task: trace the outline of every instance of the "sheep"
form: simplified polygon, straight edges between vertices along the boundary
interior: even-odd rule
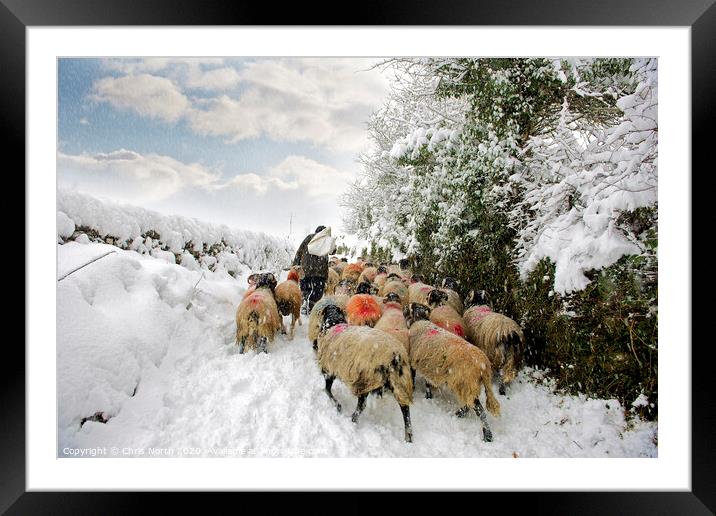
[[[416,281],[408,286],[408,293],[409,303],[416,303],[424,305],[429,305],[427,298],[428,294],[435,288],[420,281]]]
[[[332,295],[335,293],[335,289],[337,285],[340,280],[340,276],[334,269],[328,268],[328,275],[326,285],[324,291],[325,294]]]
[[[403,282],[398,279],[389,281],[379,290],[379,294],[385,297],[386,296],[391,293],[395,293],[399,296],[401,304],[404,306],[408,304],[409,298],[409,294],[408,287],[405,286]]]
[[[321,310],[321,325],[318,338],[317,355],[318,363],[325,380],[326,393],[336,406],[337,411],[341,413],[341,405],[331,392],[333,381],[337,378],[341,380],[359,400],[351,419],[356,424],[365,406],[368,394],[384,389],[390,389],[401,409],[404,422],[404,438],[406,442],[412,442],[412,428],[410,418],[409,407],[413,399],[413,382],[410,372],[407,352],[397,340],[383,331],[363,326],[349,326],[346,322],[345,314],[338,306],[329,304]]]
[[[403,305],[397,293],[392,292],[385,296],[383,302],[382,315],[373,328],[384,331],[393,336],[402,343],[408,353],[409,351],[409,340],[408,329],[403,312]]]
[[[236,341],[239,346],[239,353],[243,354],[245,347],[256,348],[257,352],[267,352],[267,341],[273,342],[275,334],[282,329],[282,319],[279,313],[274,297],[274,292],[277,283],[273,273],[258,274],[255,285],[256,289],[243,299],[237,308],[236,317],[237,330],[236,335]]]
[[[370,267],[366,266],[361,273],[358,279],[358,283],[366,281],[372,283],[375,279],[378,273],[378,269],[375,267]]]
[[[346,306],[346,311],[348,322],[353,325],[366,325],[373,327],[380,317],[382,313],[381,306],[373,295],[366,293],[357,293],[350,298]],[[370,285],[366,283],[361,285]]]
[[[289,271],[288,279],[276,286],[274,293],[276,304],[281,317],[291,315],[291,326],[289,336],[289,340],[293,339],[296,321],[301,325],[300,313],[302,301],[301,291],[298,282],[298,275],[296,270]],[[282,323],[282,334],[285,330]]]
[[[355,292],[355,286],[353,282],[347,279],[343,279],[339,281],[334,290],[334,295],[339,295],[352,296]]]
[[[363,265],[356,263],[354,264],[348,264],[343,270],[341,277],[341,279],[347,279],[353,282],[353,283],[357,283],[360,276],[363,270]]]
[[[429,320],[442,328],[463,338],[466,336],[465,323],[461,316],[448,302],[448,294],[440,289],[434,289],[428,295],[428,303],[431,308]]]
[[[520,327],[514,320],[502,314],[493,312],[486,315],[475,322],[468,325],[471,342],[486,353],[499,380],[499,394],[505,395],[507,386],[514,380],[520,367],[524,344],[524,335]]]
[[[325,294],[314,306],[310,314],[308,322],[308,339],[312,344],[314,350],[317,350],[317,340],[320,328],[321,320],[322,309],[329,305],[334,305],[340,307],[344,312],[350,296],[342,295],[325,296]]]
[[[374,279],[373,278],[373,282],[379,289],[383,287],[387,280],[388,272],[388,268],[384,265],[380,265],[377,269],[377,273]]]
[[[471,406],[481,420],[483,431],[483,439],[488,442],[492,441],[492,433],[487,420],[485,412],[479,399],[480,391],[484,385],[486,396],[486,408],[494,416],[500,416],[500,406],[491,389],[491,365],[487,356],[478,348],[461,338],[426,320],[425,315],[430,309],[423,305],[410,304],[407,308],[410,314],[410,325],[409,330],[410,348],[409,355],[412,376],[416,371],[426,379],[426,398],[432,398],[432,386],[438,387],[445,385],[455,394],[462,408],[455,413],[459,417],[465,416]]]
[[[467,308],[463,314],[463,318],[466,326],[466,339],[474,343],[474,335],[472,334],[472,330],[477,322],[488,314],[493,312],[487,304],[487,296],[484,290],[478,291],[471,290],[465,300],[465,305]]]
[[[440,290],[444,292],[448,295],[447,303],[453,307],[460,316],[464,313],[464,305],[457,291],[457,281],[450,277],[445,277],[441,284]]]
[[[330,269],[334,270],[339,276],[340,279],[340,275],[341,276],[344,269],[347,265],[347,263],[342,261],[340,261],[334,265],[330,266]]]

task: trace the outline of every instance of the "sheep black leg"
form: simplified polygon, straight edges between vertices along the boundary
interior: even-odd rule
[[[257,349],[257,353],[261,352],[266,353],[268,353],[267,348],[267,338],[265,337],[259,337],[258,342]]]
[[[504,396],[506,393],[506,389],[501,371],[498,371],[497,376],[498,374],[499,394]]]
[[[468,406],[464,406],[456,411],[456,414],[455,412],[456,417],[461,418],[465,417],[468,414],[469,408]]]
[[[411,376],[413,384],[415,384],[416,369],[415,371],[415,369],[411,367]]]
[[[245,349],[245,338],[241,338],[239,342],[239,354],[243,354]]]
[[[483,429],[483,440],[487,442],[492,442],[493,438],[492,433],[487,420],[485,411],[480,402],[478,398],[476,398],[474,407],[475,411],[480,419],[482,423]]]
[[[367,394],[363,394],[358,397],[358,401],[356,409],[352,415],[352,422],[357,423],[360,415],[364,409],[366,402]]]
[[[337,399],[333,395],[331,391],[333,381],[334,381],[335,377],[324,373],[325,383],[325,389],[329,397],[334,403],[339,413],[341,412],[341,406]]]
[[[430,384],[426,382],[426,388],[425,386],[426,391],[425,398],[428,399],[432,399],[432,388]]]
[[[405,428],[405,442],[412,442],[412,429],[409,410],[409,405],[400,405],[403,416]]]

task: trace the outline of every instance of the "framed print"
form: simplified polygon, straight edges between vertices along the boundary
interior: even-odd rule
[[[661,512],[709,513],[714,510],[712,412],[706,345],[693,345],[693,324],[704,309],[691,292],[693,274],[708,285],[707,251],[691,255],[694,238],[708,232],[706,173],[692,174],[710,146],[715,8],[708,2],[690,2],[677,9],[667,5],[617,4],[575,12],[573,4],[486,6],[461,2],[416,8],[373,7],[348,24],[317,24],[294,6],[268,16],[261,6],[196,8],[192,3],[152,3],[136,11],[117,5],[2,1],[3,110],[8,148],[20,149],[25,134],[26,250],[26,351],[9,360],[3,395],[12,414],[5,435],[2,509],[18,515],[62,504],[73,514],[85,507],[147,503],[118,493],[67,493],[71,491],[316,491],[479,491],[497,503],[502,491],[521,491],[513,500],[526,509],[543,502],[564,513]],[[407,343],[385,335],[391,301]],[[485,322],[467,317],[471,305],[487,306]],[[430,347],[422,357],[417,333],[424,325]],[[429,356],[442,345],[443,377]],[[383,297],[392,272],[395,296]]]

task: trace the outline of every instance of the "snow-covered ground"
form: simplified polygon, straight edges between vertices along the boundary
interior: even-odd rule
[[[599,400],[555,394],[539,371],[523,370],[506,397],[499,396],[502,414],[498,419],[488,415],[495,441],[483,443],[479,422],[474,413],[463,419],[455,418],[456,402],[451,393],[436,389],[432,400],[424,400],[424,382],[418,378],[414,403],[411,407],[414,443],[403,442],[403,422],[398,406],[389,393],[382,398],[370,397],[358,425],[349,420],[356,401],[344,385],[337,381],[332,390],[344,407],[344,414],[337,413],[323,390],[324,384],[306,335],[306,316],[293,341],[281,335],[269,346],[269,354],[236,353],[234,312],[247,285],[248,268],[233,278],[223,271],[191,270],[156,257],[103,244],[70,242],[58,246],[58,278],[99,256],[113,251],[57,282],[58,456],[76,456],[80,449],[117,447],[119,456],[168,456],[466,457],[657,457],[656,424],[637,421],[627,425],[621,405],[615,400]],[[107,422],[86,420],[99,412]]]

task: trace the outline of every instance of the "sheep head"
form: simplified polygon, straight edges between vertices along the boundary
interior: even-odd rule
[[[442,287],[445,288],[452,290],[457,292],[458,286],[458,281],[451,277],[445,277],[442,282]]]
[[[403,314],[406,319],[406,322],[409,328],[414,322],[420,320],[429,320],[431,308],[427,306],[422,304],[416,303],[411,303],[405,306]]]
[[[356,289],[356,294],[371,294],[371,284],[368,282],[363,281],[359,284]]]
[[[332,327],[342,323],[346,323],[345,314],[341,308],[333,304],[329,304],[322,309],[321,314],[321,323],[319,332],[323,333]]]
[[[395,303],[399,303],[402,301],[401,300],[398,294],[394,292],[391,292],[384,296],[383,304],[394,302]]]
[[[436,289],[432,289],[429,293],[427,297],[428,303],[432,309],[448,301],[448,296],[446,292]]]
[[[488,305],[488,299],[487,294],[485,290],[481,290],[475,291],[474,289],[469,291],[469,292],[465,299],[465,308],[478,305]]]
[[[262,273],[264,274],[259,274],[256,280],[256,288],[266,288],[270,289],[272,293],[273,293],[277,285],[277,281],[275,277],[272,273]]]

